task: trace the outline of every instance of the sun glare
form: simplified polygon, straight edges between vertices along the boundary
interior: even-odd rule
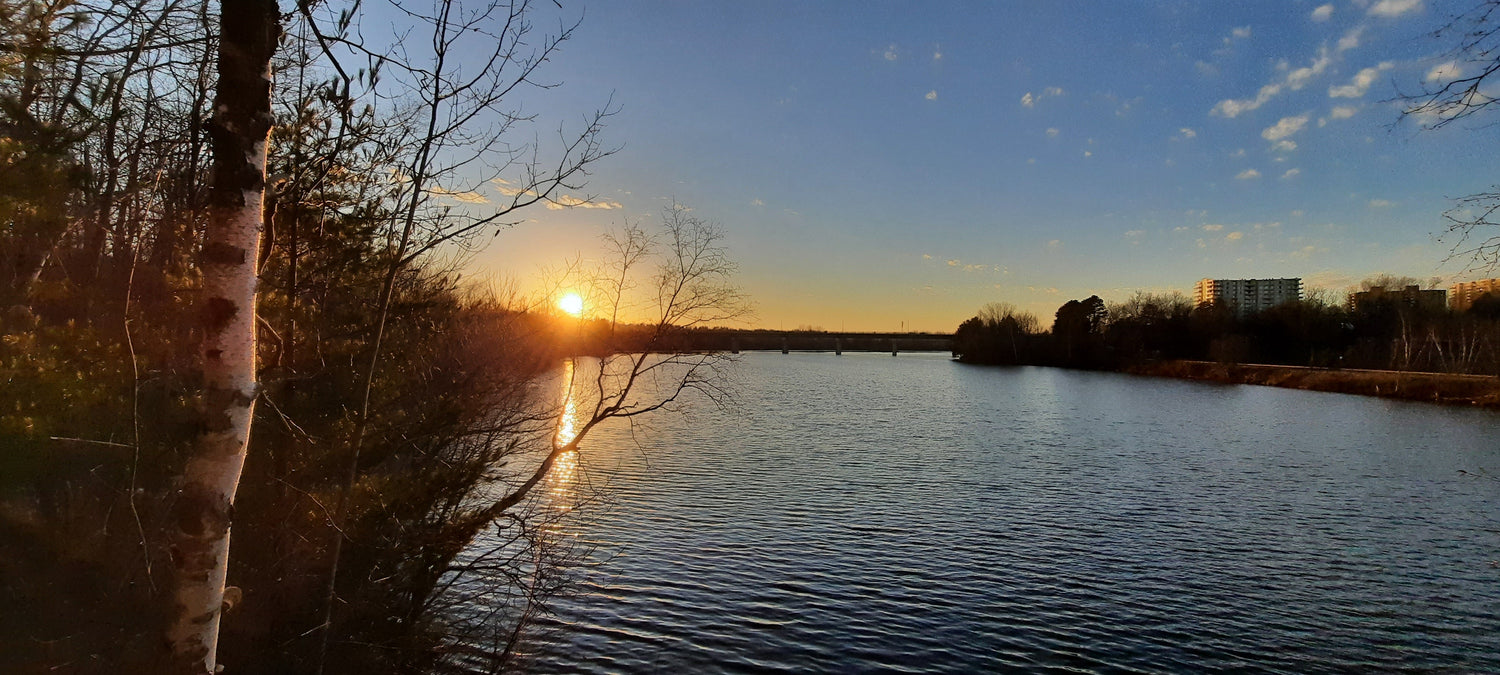
[[[558,301],[558,307],[567,314],[574,316],[580,316],[584,307],[584,300],[577,292],[569,292],[561,297]]]

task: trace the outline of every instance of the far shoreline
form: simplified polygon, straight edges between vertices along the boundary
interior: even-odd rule
[[[1500,409],[1500,378],[1495,376],[1383,370],[1339,369],[1257,364],[1230,364],[1199,361],[1169,360],[1122,367],[1119,372],[1140,375],[1225,383],[1255,385],[1338,393],[1460,406],[1479,407],[1495,410]]]

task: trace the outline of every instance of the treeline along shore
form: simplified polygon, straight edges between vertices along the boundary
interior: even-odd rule
[[[953,348],[953,336],[946,334],[911,332],[833,332],[816,329],[781,330],[761,329],[739,329],[722,327],[680,328],[663,335],[650,333],[649,326],[613,325],[601,320],[579,321],[570,336],[566,328],[560,329],[561,342],[574,353],[598,355],[625,345],[638,351],[691,352],[785,351],[856,352],[949,351]]]
[[[1500,301],[1486,296],[1464,312],[1405,303],[1399,298],[1379,298],[1347,307],[1320,295],[1243,316],[1222,305],[1198,306],[1181,294],[1143,294],[1111,306],[1096,296],[1067,302],[1057,310],[1049,330],[1034,316],[1004,304],[990,304],[962,324],[954,335],[954,358],[966,363],[1000,365],[1038,365],[1123,372],[1228,383],[1260,385],[1500,408]]]

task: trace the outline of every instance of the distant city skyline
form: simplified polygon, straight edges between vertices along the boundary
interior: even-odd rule
[[[605,135],[622,150],[598,166],[585,192],[565,195],[563,204],[594,195],[591,207],[533,209],[517,227],[503,231],[469,263],[471,277],[512,278],[533,289],[543,268],[601,256],[600,234],[627,219],[650,221],[673,199],[724,225],[741,284],[758,305],[751,327],[820,326],[828,330],[951,330],[987,302],[1010,302],[1048,322],[1062,303],[1094,294],[1115,303],[1138,291],[1191,293],[1198,278],[1303,278],[1307,288],[1342,291],[1369,276],[1388,273],[1448,284],[1495,274],[1464,271],[1466,261],[1443,262],[1452,242],[1434,241],[1452,199],[1492,186],[1499,129],[1480,120],[1430,132],[1401,117],[1396,95],[1464,67],[1429,33],[1471,1],[1384,0],[1229,4],[1180,2],[1040,3],[1021,5],[621,3],[563,4],[562,17],[583,15],[582,25],[539,78],[560,87],[522,93],[526,112],[538,115],[540,137],[612,100],[620,107]]]

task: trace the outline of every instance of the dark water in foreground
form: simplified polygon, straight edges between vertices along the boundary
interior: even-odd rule
[[[1196,672],[1208,670],[1283,672],[1384,670],[1500,673],[1500,541],[1500,414],[1330,394],[1033,368],[999,369],[958,365],[939,355],[756,354],[736,366],[737,407],[659,418],[632,439],[624,428],[607,429],[588,444],[587,477],[611,481],[614,505],[581,533],[614,559],[588,573],[579,594],[560,603],[556,638],[530,666],[540,672]]]

